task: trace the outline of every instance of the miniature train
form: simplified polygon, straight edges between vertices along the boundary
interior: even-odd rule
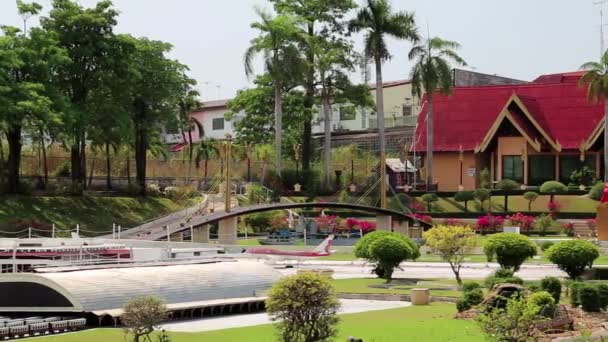
[[[50,318],[34,317],[13,319],[5,317],[0,317],[0,340],[13,339],[18,338],[38,336],[48,334],[53,334],[84,329],[86,326],[86,319],[82,318],[70,319],[59,317],[48,317]]]

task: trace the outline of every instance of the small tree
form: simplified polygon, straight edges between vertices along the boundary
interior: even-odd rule
[[[490,199],[491,195],[491,191],[485,188],[479,188],[474,191],[474,197],[481,202],[481,208],[483,212],[484,202],[489,199]],[[491,210],[490,206],[488,206],[488,212],[492,211]]]
[[[414,253],[408,244],[404,240],[394,236],[385,236],[373,242],[370,247],[370,252],[372,259],[376,262],[376,267],[382,275],[382,278],[386,279],[387,283],[390,283],[395,268],[399,267],[400,263],[411,258]]]
[[[409,259],[414,260],[420,257],[419,246],[414,242],[410,239],[403,235],[396,233],[385,231],[377,231],[367,234],[362,238],[358,240],[356,244],[354,249],[354,253],[357,258],[361,258],[371,260],[372,258],[371,252],[371,248],[372,243],[381,238],[388,236],[393,236],[397,238],[402,239],[409,246],[413,253]]]
[[[424,233],[424,237],[426,240],[426,245],[429,247],[443,259],[449,263],[459,285],[463,285],[460,277],[460,273],[465,257],[476,245],[476,234],[469,226],[453,226],[439,225]]]
[[[582,275],[586,267],[592,267],[593,263],[600,255],[599,250],[593,243],[585,240],[565,240],[567,241],[562,241],[549,248],[545,253],[547,259],[558,266],[562,270],[568,274],[571,279],[577,279]]]
[[[454,196],[454,200],[458,202],[464,202],[465,212],[468,212],[468,202],[474,200],[475,198],[474,192],[470,191],[458,191]]]
[[[529,301],[524,297],[518,296],[508,300],[505,309],[497,308],[481,314],[477,317],[477,321],[482,331],[490,341],[529,342],[535,341],[535,323],[544,320],[538,315],[540,308],[534,303]]]
[[[479,186],[480,188],[489,189],[491,188],[491,177],[490,172],[488,168],[484,168],[479,174]]]
[[[267,311],[273,321],[278,321],[277,325],[279,340],[286,342],[319,342],[332,340],[337,334],[336,326],[339,320],[337,313],[340,307],[340,303],[336,297],[334,290],[330,282],[326,278],[312,272],[304,272],[281,280],[273,286],[266,301]]]
[[[427,210],[429,213],[432,212],[432,203],[438,202],[439,201],[439,197],[434,193],[429,193],[422,195],[421,198],[427,205]]]
[[[532,211],[532,203],[537,200],[537,199],[539,196],[539,194],[535,192],[531,191],[527,192],[526,191],[523,195],[524,199],[528,201],[528,210],[529,212]]]
[[[555,303],[558,304],[560,300],[561,296],[562,288],[561,282],[558,278],[549,276],[544,278],[543,278],[540,285],[542,290],[547,292],[551,294],[551,295],[554,299]]]
[[[564,193],[568,191],[568,189],[566,185],[557,181],[547,181],[541,185],[540,190],[541,193],[550,195],[550,202],[554,202],[554,200],[555,194],[560,193]]]
[[[504,196],[504,211],[508,213],[508,191],[512,191],[515,190],[519,187],[518,183],[512,180],[508,179],[502,179],[497,185],[497,186],[500,190],[505,191]]]
[[[590,198],[596,201],[600,201],[603,195],[604,189],[605,186],[603,182],[597,182],[591,189],[589,193],[589,198]]]
[[[121,318],[124,328],[125,334],[133,336],[132,342],[139,342],[143,336],[144,340],[150,341],[150,334],[165,320],[167,312],[167,308],[163,300],[154,296],[148,296],[144,297],[141,297],[130,300],[124,307],[124,312]]]
[[[515,233],[498,233],[489,237],[484,245],[484,253],[487,255],[495,255],[497,261],[503,269],[511,269],[515,272],[518,271],[522,263],[526,260],[536,255],[537,251],[536,245],[526,236]]]

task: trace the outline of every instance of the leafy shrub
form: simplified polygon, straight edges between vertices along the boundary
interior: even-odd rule
[[[491,191],[485,188],[479,188],[474,191],[474,197],[481,202],[482,209],[483,211],[483,206],[484,202],[491,198]],[[490,211],[489,209],[488,207],[488,211]]]
[[[480,188],[489,189],[491,188],[491,177],[490,172],[487,168],[483,168],[479,174],[479,182]]]
[[[567,236],[572,237],[575,235],[574,224],[573,222],[567,222],[562,225],[562,232],[567,235]]]
[[[272,218],[272,219],[270,223],[270,229],[275,232],[278,231],[284,230],[289,228],[289,222],[288,217],[281,215],[277,215]]]
[[[459,299],[456,303],[457,310],[458,312],[462,312],[470,309],[472,307],[463,299]]]
[[[584,285],[584,283],[576,281],[575,282],[571,282],[569,286],[570,304],[574,307],[579,307],[581,303],[579,297],[579,292],[580,288]]]
[[[541,251],[545,252],[548,249],[554,245],[555,244],[551,241],[545,241],[541,243],[540,246]]]
[[[152,197],[156,197],[160,196],[163,192],[161,190],[160,186],[157,184],[146,184],[146,193],[147,195]]]
[[[481,314],[477,317],[477,321],[482,331],[489,341],[535,341],[536,334],[535,325],[540,319],[538,315],[538,307],[530,302],[523,296],[516,296],[506,301],[506,308],[497,308]]]
[[[508,278],[514,276],[514,272],[510,269],[506,269],[502,268],[504,269],[499,269],[494,272],[494,276],[498,278]]]
[[[568,240],[559,242],[550,248],[545,253],[547,259],[558,266],[562,270],[568,274],[571,279],[579,278],[583,273],[585,268],[593,265],[594,260],[598,258],[600,254],[598,248],[591,242],[583,240]]]
[[[562,287],[561,282],[558,278],[549,276],[542,279],[540,283],[541,290],[548,292],[554,298],[555,304],[559,303],[561,297]]]
[[[515,190],[519,188],[519,184],[516,182],[512,180],[508,179],[503,179],[497,183],[497,188],[504,191],[508,191]]]
[[[474,200],[475,198],[474,192],[470,191],[458,191],[454,196],[454,200],[458,202],[464,202],[465,207],[465,211],[468,211],[468,202]]]
[[[421,196],[421,200],[426,203],[427,207],[427,211],[430,212],[432,211],[432,203],[439,201],[439,197],[434,193],[428,193]]]
[[[467,282],[468,286],[463,286],[464,296],[456,302],[458,312],[462,312],[468,310],[472,307],[479,304],[483,301],[484,297],[483,291],[478,283],[472,282]]]
[[[523,195],[524,199],[528,201],[528,211],[531,211],[532,204],[539,196],[539,194],[535,192],[531,191],[527,192],[526,191]]]
[[[491,214],[486,215],[478,218],[476,227],[479,232],[494,232],[502,230],[504,223],[504,218],[500,216],[495,216]]]
[[[599,182],[592,186],[592,187],[589,193],[589,198],[590,198],[596,201],[600,201],[603,195],[604,190],[604,186],[605,186],[603,182]]]
[[[463,283],[462,288],[463,291],[466,292],[472,291],[472,290],[481,288],[481,284],[478,283],[473,281],[468,281]]]
[[[534,227],[537,232],[542,236],[546,235],[546,233],[555,223],[555,221],[551,215],[547,215],[543,214],[538,217],[534,222]]]
[[[608,307],[608,284],[602,283],[597,285],[598,292],[599,296],[599,304],[601,309],[606,310]]]
[[[592,185],[595,180],[595,172],[585,165],[584,167],[571,173],[570,179],[574,184],[579,185],[589,186]]]
[[[538,307],[538,312],[536,313],[541,316],[551,318],[554,316],[556,309],[556,303],[553,297],[550,293],[543,291],[539,291],[541,292],[536,292],[530,295],[528,299],[531,305],[534,305]]]
[[[578,289],[578,296],[582,309],[587,312],[596,312],[600,311],[600,298],[598,289],[594,286],[585,284]]]
[[[175,201],[179,201],[191,198],[195,196],[198,192],[197,188],[190,186],[175,186],[173,187],[166,187],[163,192],[165,196]]]
[[[484,281],[484,284],[489,290],[497,284],[509,283],[514,284],[518,284],[523,285],[523,279],[515,276],[512,270],[508,269],[499,269],[492,274],[486,277]]]
[[[354,253],[356,257],[366,259],[375,265],[374,273],[381,278],[390,279],[393,269],[389,267],[397,258],[406,257],[400,261],[409,259],[414,260],[420,257],[419,246],[414,242],[408,238],[398,233],[394,233],[386,231],[376,231],[366,235],[357,242],[354,249]],[[388,239],[391,241],[376,246],[376,242]],[[403,248],[403,245],[393,241],[398,239],[405,244],[407,248]],[[397,249],[392,252],[388,250],[393,247]],[[385,273],[390,270],[390,274]],[[381,256],[383,260],[378,259]]]
[[[272,219],[278,214],[272,210],[267,212],[262,212],[249,214],[244,216],[243,220],[246,226],[250,227],[256,233],[268,231],[271,226]]]
[[[418,245],[410,239],[398,233],[394,233],[386,231],[376,231],[371,233],[367,234],[362,238],[358,240],[355,246],[354,251],[355,256],[359,258],[371,259],[370,245],[378,239],[387,236],[394,236],[398,238],[403,239],[410,247],[414,253],[411,258],[412,261],[420,257],[420,254]]]
[[[70,161],[65,161],[55,170],[54,175],[56,177],[70,177],[71,175],[71,165]]]
[[[487,255],[491,253],[495,255],[497,261],[502,268],[513,269],[513,271],[517,271],[525,260],[534,256],[537,254],[537,250],[536,246],[528,237],[514,233],[499,233],[489,237],[484,245],[484,251]]]
[[[482,289],[481,288],[477,288],[470,291],[465,292],[463,297],[466,302],[472,306],[478,305],[482,302],[484,298],[484,294]]]
[[[536,292],[541,291],[541,287],[537,284],[532,283],[532,284],[527,285],[528,290],[531,292]]]
[[[410,259],[414,253],[408,244],[404,240],[394,236],[385,236],[376,240],[370,245],[369,249],[372,259],[376,264],[377,274],[381,274],[383,278],[390,282],[395,268],[399,266],[399,264],[405,260]]]
[[[553,202],[555,194],[560,193],[564,193],[568,191],[568,190],[567,186],[560,182],[556,181],[547,181],[541,185],[540,190],[541,193],[550,195],[550,201],[548,202]]]

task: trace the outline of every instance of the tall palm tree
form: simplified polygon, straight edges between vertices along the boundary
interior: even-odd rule
[[[426,173],[426,178],[427,190],[429,190],[433,182],[433,93],[437,90],[446,95],[451,93],[453,86],[452,68],[450,67],[450,61],[465,67],[466,63],[455,51],[461,47],[458,43],[441,39],[437,37],[429,38],[426,42],[415,45],[409,53],[409,60],[415,60],[415,64],[411,72],[412,87],[412,91],[415,96],[420,97],[425,90],[427,94],[427,102],[426,127],[427,132]]]
[[[587,86],[588,90],[588,101],[596,103],[603,99],[604,101],[604,122],[605,126],[604,131],[604,180],[608,182],[608,135],[607,131],[608,123],[608,49],[604,54],[599,62],[589,62],[582,65],[581,69],[588,71],[580,78],[579,84]]]
[[[298,26],[300,19],[289,15],[279,15],[274,17],[270,14],[259,9],[255,9],[260,18],[260,22],[253,23],[251,27],[259,31],[260,35],[252,40],[244,56],[245,70],[248,77],[253,76],[253,61],[256,55],[262,54],[266,71],[270,74],[273,80],[275,107],[275,126],[276,172],[280,178],[282,166],[282,156],[281,152],[282,142],[282,104],[283,88],[287,81],[302,76],[303,64],[301,53],[296,44],[301,38],[301,32]]]
[[[366,6],[359,11],[355,19],[350,22],[349,26],[350,32],[356,32],[365,31],[365,36],[364,40],[365,48],[365,55],[374,60],[376,71],[376,104],[380,149],[380,177],[381,207],[386,208],[386,183],[385,179],[386,173],[386,146],[384,124],[384,111],[382,71],[382,66],[383,62],[391,58],[386,41],[387,37],[417,42],[419,38],[414,18],[413,13],[401,12],[393,12],[390,3],[386,0],[367,0]]]
[[[203,137],[195,148],[195,162],[196,168],[199,168],[201,161],[204,161],[204,176],[203,178],[205,183],[207,182],[208,174],[208,162],[211,157],[219,153],[217,141],[211,138]]]

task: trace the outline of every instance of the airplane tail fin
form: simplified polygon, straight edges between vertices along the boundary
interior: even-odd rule
[[[330,235],[328,238],[323,241],[320,245],[316,247],[313,251],[319,253],[323,252],[327,253],[331,253],[332,240],[334,239],[334,235]]]

